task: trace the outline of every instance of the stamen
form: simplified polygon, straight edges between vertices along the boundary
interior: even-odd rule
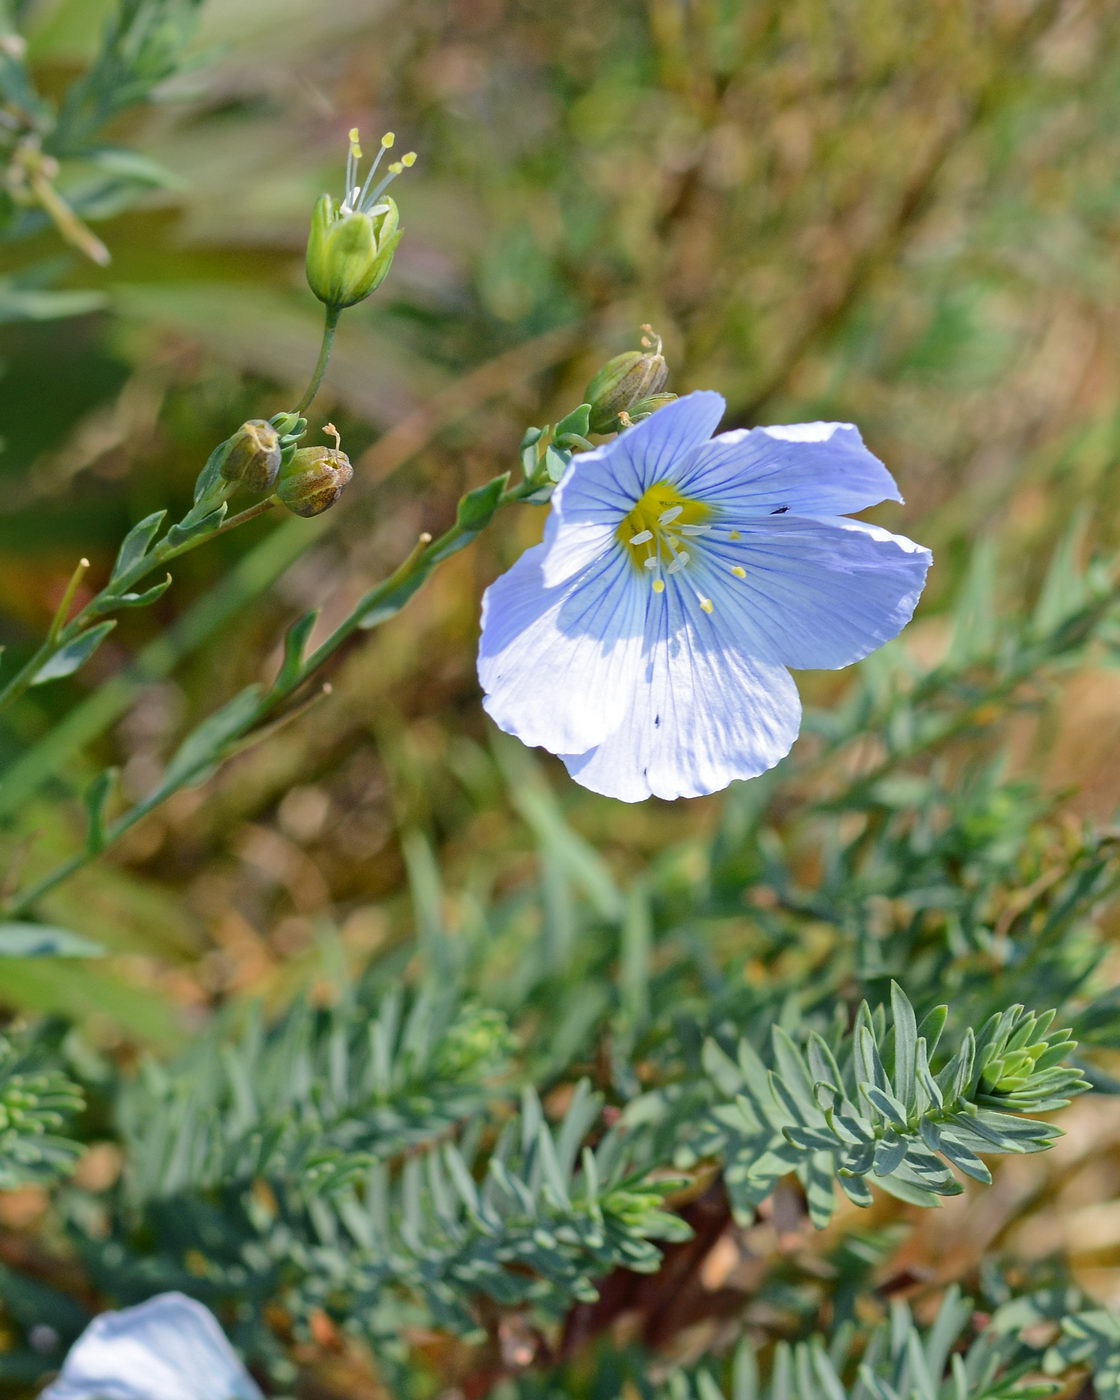
[[[345,187],[348,193],[346,197],[348,201],[357,177],[358,163],[361,157],[361,151],[358,128],[350,128],[349,135],[349,148],[346,165]]]
[[[731,567],[730,572],[737,578],[742,579],[746,579],[746,570],[741,566],[735,565]]]
[[[629,559],[635,568],[643,568],[658,577],[663,573],[677,575],[693,562],[692,556],[686,547],[695,538],[707,535],[716,525],[708,519],[713,513],[706,503],[683,496],[669,483],[657,483],[645,490],[615,531],[619,545],[634,550]]]
[[[656,333],[651,324],[643,323],[640,329],[643,333],[641,340],[642,348],[653,350],[655,354],[660,355],[662,351],[662,338]]]
[[[387,174],[378,184],[369,196],[370,201],[376,201],[388,186],[402,171],[404,167],[402,162],[396,161],[389,165]]]
[[[401,165],[406,168],[410,168],[415,164],[417,157],[417,153],[413,151],[407,153],[401,157]]]
[[[652,587],[654,592],[659,594],[665,591],[665,584],[662,578],[658,577],[653,580]]]
[[[359,206],[365,203],[371,184],[386,151],[392,147],[395,141],[395,133],[387,132],[382,136],[379,148],[361,189]],[[376,201],[377,196],[388,182],[384,181],[373,194],[372,200]]]
[[[714,610],[714,605],[711,599],[701,596],[699,599],[699,603],[702,610],[706,613],[711,614]]]

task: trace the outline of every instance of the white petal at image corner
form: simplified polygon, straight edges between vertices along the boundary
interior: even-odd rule
[[[200,1303],[180,1293],[160,1294],[141,1304],[123,1310],[105,1313],[94,1319],[73,1346],[58,1377],[41,1393],[40,1400],[265,1400],[237,1356],[212,1313]]]

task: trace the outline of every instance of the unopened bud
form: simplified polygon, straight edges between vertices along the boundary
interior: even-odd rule
[[[625,352],[613,358],[599,370],[587,386],[583,399],[591,405],[590,430],[600,434],[616,431],[620,424],[620,415],[628,413],[633,421],[635,406],[660,394],[668,376],[668,367],[662,354],[660,337],[645,349]]]
[[[271,424],[282,438],[291,436],[296,438],[306,430],[307,420],[295,412],[284,412],[273,416]]]
[[[230,440],[230,446],[220,468],[221,476],[227,481],[241,483],[252,491],[261,493],[271,490],[276,481],[281,461],[280,437],[275,428],[265,420],[249,420],[240,427]]]
[[[334,505],[353,476],[353,470],[347,454],[336,448],[317,446],[297,450],[281,472],[275,495],[292,512],[303,517],[312,517],[320,514]]]
[[[384,197],[376,213],[345,210],[324,194],[313,213],[307,251],[307,280],[314,294],[329,307],[340,309],[353,305],[369,296],[382,283],[389,270],[401,235],[397,206],[391,198]]]

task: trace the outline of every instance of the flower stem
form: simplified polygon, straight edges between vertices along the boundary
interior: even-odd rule
[[[216,749],[174,785],[161,784],[107,827],[104,841],[95,848],[87,846],[31,884],[0,901],[0,914],[8,918],[31,913],[42,898],[88,865],[180,787],[197,780],[200,772],[220,763],[258,739],[279,720],[284,721],[294,712],[291,707],[283,708],[285,702],[305,685],[355,633],[381,625],[399,612],[440,563],[472,541],[485,526],[473,527],[457,522],[436,539],[422,534],[411,552],[386,579],[366,593],[348,617],[284,680],[259,698],[234,731],[229,732]],[[541,483],[529,481],[505,490],[497,502],[497,508],[530,500],[539,493]],[[227,528],[261,512],[270,503],[261,502],[227,523]],[[297,700],[295,710],[303,708]]]
[[[250,521],[273,507],[276,502],[270,498],[256,503],[215,528],[189,538],[175,547],[165,538],[128,571],[114,580],[94,597],[68,622],[64,622],[65,613],[87,565],[83,561],[71,582],[63,603],[56,612],[48,636],[27,662],[0,689],[0,710],[7,708],[31,687],[37,674],[51,657],[76,638],[95,617],[105,616],[114,610],[115,600],[129,591],[135,583],[161,565],[224,533]]]
[[[335,333],[341,313],[341,308],[327,306],[325,316],[322,340],[319,355],[310,380],[301,398],[293,411],[298,414],[303,414],[317,394],[329,362]]]

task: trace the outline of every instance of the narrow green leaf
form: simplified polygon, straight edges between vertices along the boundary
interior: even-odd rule
[[[132,592],[107,596],[96,607],[97,612],[106,612],[121,608],[137,608],[151,605],[163,596],[172,583],[172,576],[168,573],[164,579],[141,593]]]
[[[79,635],[49,658],[36,673],[31,684],[37,685],[65,677],[75,672],[89,659],[116,624],[115,620],[109,620],[98,624]]]
[[[152,542],[155,538],[167,513],[165,509],[150,514],[133,526],[122,542],[110,577],[110,583],[115,581],[130,570],[144,558]]]
[[[87,827],[86,848],[92,853],[97,853],[104,849],[106,843],[105,828],[105,810],[118,775],[118,770],[111,768],[103,771],[95,778],[86,791],[84,799],[87,816]]]
[[[301,671],[304,655],[310,636],[319,617],[319,610],[314,610],[301,616],[289,629],[285,637],[283,661],[273,686],[275,692],[284,692],[296,683]]]
[[[890,990],[894,1045],[894,1057],[891,1076],[895,1095],[908,1110],[914,1109],[916,1101],[916,1055],[917,1029],[913,1006],[897,982],[892,981]]]
[[[457,507],[457,523],[463,529],[476,534],[489,524],[498,508],[509,481],[509,472],[505,472],[482,486],[474,489],[462,497]]]

